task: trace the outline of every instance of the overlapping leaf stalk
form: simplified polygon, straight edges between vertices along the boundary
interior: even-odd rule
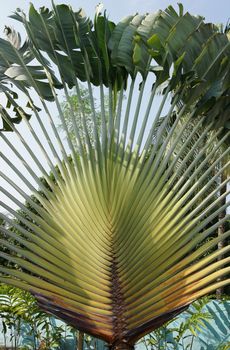
[[[42,7],[39,12],[31,5],[28,19],[19,11],[13,16],[25,25],[29,42],[20,49],[13,40],[0,40],[1,88],[8,100],[7,106],[0,109],[3,122],[1,138],[13,151],[17,160],[21,162],[36,184],[32,183],[20,169],[2,152],[1,157],[34,195],[36,202],[2,170],[0,174],[21,196],[22,200],[3,187],[1,191],[26,213],[26,217],[2,201],[1,206],[14,216],[17,220],[1,214],[7,225],[0,228],[3,235],[0,243],[12,253],[1,252],[0,256],[16,264],[20,269],[0,267],[1,274],[0,280],[33,292],[43,309],[61,318],[81,330],[108,341],[112,347],[130,348],[138,338],[161,325],[199,297],[227,284],[229,271],[228,245],[220,250],[214,249],[220,240],[229,237],[230,231],[225,232],[222,237],[213,238],[219,224],[226,221],[228,214],[218,223],[218,215],[226,209],[229,190],[222,191],[229,178],[220,181],[221,174],[229,169],[229,39],[213,25],[204,23],[202,18],[184,13],[181,4],[178,13],[171,7],[154,14],[129,16],[116,25],[98,10],[93,23],[81,11],[75,12],[67,5],[53,5],[52,11]],[[63,90],[68,101],[70,88],[75,88],[80,103],[84,134],[80,134],[73,114],[73,119],[77,148],[73,144],[59,101],[58,88]],[[90,141],[80,90],[80,82],[85,82],[89,92],[94,130],[94,143]],[[55,104],[68,140],[68,147],[63,143],[46,100]],[[32,158],[28,163],[7,136],[9,130],[13,131]],[[22,108],[9,87],[9,81],[26,96],[32,114],[27,114],[27,108]],[[98,87],[101,112],[101,130],[98,131],[92,84]],[[28,129],[27,140],[15,124],[23,122]],[[37,120],[39,129],[46,141],[42,143],[33,124],[33,117]],[[109,117],[105,112],[105,87],[109,97]],[[29,86],[35,91],[40,100],[35,106]],[[11,118],[7,110],[13,107],[18,119]],[[46,182],[46,186],[34,169],[35,164]],[[158,108],[156,103],[159,89],[162,97]],[[39,153],[30,144],[31,137],[39,149]],[[50,178],[47,165],[52,173],[54,181]],[[24,201],[29,203],[30,207],[25,206]]]

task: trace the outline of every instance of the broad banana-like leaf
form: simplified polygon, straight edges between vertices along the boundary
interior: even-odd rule
[[[16,219],[0,214],[6,225],[1,227],[2,236],[1,243],[10,253],[0,252],[0,256],[20,268],[0,267],[1,274],[0,281],[28,290],[35,296],[42,308],[81,330],[103,339],[113,347],[130,348],[137,339],[172,318],[199,297],[229,283],[229,246],[216,250],[219,241],[229,237],[229,230],[220,237],[215,237],[216,228],[230,217],[226,215],[218,221],[219,214],[226,211],[229,179],[220,175],[229,167],[229,149],[226,145],[230,132],[220,123],[224,109],[224,126],[229,120],[229,105],[226,100],[229,84],[227,80],[229,65],[229,42],[226,35],[218,32],[215,26],[204,24],[202,18],[184,14],[181,4],[178,13],[171,7],[154,15],[130,16],[116,25],[98,11],[93,24],[81,11],[75,12],[67,5],[54,5],[52,10],[41,8],[39,13],[31,4],[28,20],[21,12],[13,16],[24,23],[30,43],[29,52],[38,63],[30,68],[17,48],[6,50],[12,57],[4,74],[16,83],[20,78],[38,94],[40,102],[35,105],[26,86],[23,91],[34,117],[26,119],[26,109],[22,109],[7,91],[5,92],[12,105],[18,112],[27,131],[24,136],[21,126],[16,126],[3,108],[2,117],[32,159],[28,162],[5,132],[1,132],[0,136],[14,154],[14,160],[10,160],[6,154],[1,153],[2,160],[33,194],[34,198],[2,169],[0,175],[15,191],[2,187],[1,191],[27,215],[11,208],[4,200],[0,205]],[[61,107],[57,89],[63,87],[67,101],[71,101],[68,89],[74,87],[80,103],[84,135],[80,133],[73,118],[77,149],[73,144]],[[89,92],[94,130],[94,142],[90,141],[80,90],[79,80],[85,82]],[[54,101],[64,129],[68,145],[63,141],[55,124],[51,110],[45,99]],[[98,130],[92,84],[98,86],[101,114],[101,131]],[[105,107],[105,92],[109,98],[109,115],[107,118]],[[40,81],[44,76],[47,89],[41,88]],[[18,160],[23,164],[23,170],[16,165]],[[160,98],[157,93],[159,88],[162,92]]]

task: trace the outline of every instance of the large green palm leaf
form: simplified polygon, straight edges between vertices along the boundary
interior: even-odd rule
[[[156,328],[179,312],[194,300],[228,283],[229,258],[216,259],[229,252],[229,245],[218,251],[214,249],[220,240],[229,237],[229,230],[222,237],[212,238],[219,224],[226,221],[227,217],[218,222],[218,216],[228,205],[226,199],[229,191],[218,196],[228,180],[219,183],[220,175],[229,167],[228,120],[216,112],[215,104],[219,103],[226,116],[229,108],[225,98],[228,94],[229,42],[226,36],[218,32],[214,26],[204,24],[201,18],[182,13],[182,6],[179,14],[171,7],[154,15],[128,17],[116,26],[98,12],[93,23],[80,12],[75,13],[66,5],[54,6],[52,11],[42,8],[38,13],[31,4],[29,19],[19,12],[14,16],[25,24],[30,44],[27,50],[39,63],[35,68],[29,67],[22,54],[12,43],[0,41],[0,54],[4,59],[5,77],[21,89],[28,100],[33,116],[31,120],[7,89],[8,108],[13,107],[29,132],[26,140],[5,108],[1,109],[6,131],[12,129],[32,158],[29,163],[2,131],[1,138],[13,151],[17,160],[21,161],[34,182],[30,181],[5,154],[0,154],[3,160],[34,194],[36,202],[2,170],[0,174],[21,196],[21,200],[2,187],[2,192],[24,211],[25,216],[2,201],[1,206],[9,211],[17,220],[12,219],[2,214],[3,219],[16,230],[1,227],[4,237],[1,242],[12,254],[0,253],[2,257],[16,264],[20,269],[0,267],[1,274],[0,280],[33,292],[43,309],[56,315],[83,331],[102,338],[114,346],[130,346],[142,335]],[[71,139],[61,108],[56,88],[62,88],[68,101],[70,88],[75,87],[81,107],[84,137],[80,134],[73,117],[77,149]],[[90,139],[80,92],[79,80],[86,82],[89,92],[94,130],[94,143]],[[67,137],[68,147],[61,139],[46,100],[53,100]],[[101,130],[98,131],[92,85],[98,86],[101,112]],[[28,85],[36,91],[40,99],[35,105],[29,94]],[[107,119],[104,103],[105,85],[109,96],[109,115]],[[37,120],[39,129],[45,139],[42,143],[33,124],[33,118]],[[189,121],[196,117],[197,124],[191,132]],[[157,108],[158,94],[158,89],[164,90]],[[213,147],[209,147],[217,137],[219,141]],[[47,166],[52,173],[54,181],[50,178]],[[213,137],[206,138],[211,129]],[[40,107],[46,116],[41,118]],[[146,95],[150,95],[148,101],[143,102]],[[24,204],[25,199],[30,205],[29,209]],[[122,98],[127,89],[127,99]],[[222,144],[228,144],[223,151]]]

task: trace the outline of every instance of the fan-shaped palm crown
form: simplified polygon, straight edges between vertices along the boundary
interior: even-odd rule
[[[8,101],[7,106],[0,109],[3,120],[2,140],[14,151],[15,160],[10,160],[6,154],[0,154],[4,161],[34,195],[35,200],[3,170],[0,175],[21,195],[20,199],[5,188],[1,191],[23,210],[26,216],[8,206],[6,201],[1,203],[17,220],[1,215],[15,230],[2,227],[5,238],[0,241],[11,253],[0,252],[2,257],[16,264],[20,269],[2,267],[0,280],[30,291],[35,295],[41,307],[80,329],[108,341],[112,346],[129,347],[141,336],[174,316],[195,299],[229,283],[224,277],[229,271],[229,258],[216,259],[229,251],[228,245],[219,251],[214,249],[219,241],[228,237],[229,231],[221,237],[207,239],[227,217],[218,223],[218,215],[227,208],[227,191],[219,195],[228,180],[219,181],[221,175],[229,166],[229,160],[225,158],[229,151],[229,42],[226,35],[219,32],[215,26],[204,23],[202,18],[184,14],[181,4],[178,13],[171,7],[154,14],[129,16],[116,25],[98,10],[93,23],[80,11],[76,12],[66,5],[53,6],[52,11],[42,7],[39,12],[31,5],[28,20],[23,13],[17,12],[13,17],[24,23],[29,40],[21,48],[19,37],[8,28],[9,41],[0,40],[1,87]],[[69,89],[74,87],[80,104],[84,133],[79,132],[72,110],[77,149],[73,145],[58,98],[58,89],[62,89],[69,101]],[[94,136],[92,143],[85,120],[79,81],[85,82],[89,91]],[[61,138],[53,120],[53,110],[45,100],[54,102],[66,133],[68,145]],[[92,84],[98,86],[101,115],[101,126],[98,130]],[[11,129],[32,159],[28,162],[14,145],[14,140],[5,133]],[[23,93],[28,103],[23,109],[15,98],[17,93]],[[109,114],[107,117],[104,100],[105,88],[109,97]],[[29,92],[29,86],[35,90],[39,98],[34,102]],[[13,119],[8,112],[12,107],[17,116]],[[14,94],[8,84],[9,80],[16,86]],[[24,171],[16,165],[16,160],[22,161]],[[162,95],[161,102],[157,92],[160,88]],[[32,110],[33,118],[27,111],[28,106]],[[49,170],[53,173],[54,181],[49,177]],[[29,208],[22,203],[26,200]]]

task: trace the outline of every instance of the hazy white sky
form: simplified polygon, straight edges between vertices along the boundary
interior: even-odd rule
[[[89,16],[93,16],[95,7],[100,2],[102,2],[109,15],[112,20],[117,21],[123,17],[137,12],[142,13],[153,12],[159,9],[163,9],[169,5],[177,6],[178,0],[106,0],[102,1],[94,0],[56,0],[56,4],[60,3],[71,4],[74,9],[83,8]],[[185,9],[194,14],[199,14],[205,17],[207,21],[210,21],[214,23],[224,23],[225,25],[230,15],[230,0],[182,0],[181,2],[184,6]],[[37,7],[44,6],[48,7],[52,5],[50,0],[36,0],[32,1],[26,0],[9,0],[7,1],[2,1],[2,4],[0,14],[0,23],[1,25],[0,30],[5,26],[3,25],[9,23],[7,17],[17,8],[21,8],[26,12],[28,11],[29,3],[31,2]]]

